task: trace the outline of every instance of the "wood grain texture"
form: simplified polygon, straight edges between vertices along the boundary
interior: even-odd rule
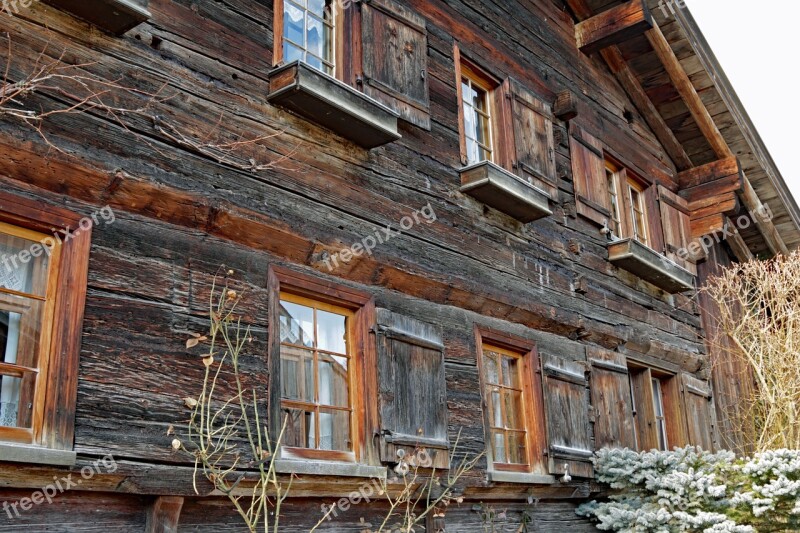
[[[114,224],[95,227],[88,259],[85,318],[79,329],[82,339],[75,389],[74,444],[81,466],[112,452],[120,469],[97,477],[60,509],[96,515],[121,531],[143,529],[148,507],[156,496],[185,496],[180,524],[186,531],[233,530],[240,525],[224,498],[210,497],[204,484],[196,498],[192,486],[192,456],[172,450],[170,428],[183,437],[188,416],[181,399],[198,393],[204,370],[196,352],[184,349],[187,337],[208,329],[207,304],[212,276],[222,264],[233,270],[244,295],[240,311],[254,338],[242,360],[245,383],[276,407],[281,391],[269,385],[279,371],[276,292],[303,277],[305,290],[339,301],[360,294],[356,341],[365,369],[379,369],[375,306],[438,330],[444,349],[417,348],[392,340],[409,360],[416,401],[432,398],[447,409],[402,421],[407,431],[442,435],[452,444],[460,433],[459,453],[476,454],[486,450],[474,324],[523,340],[577,372],[588,367],[587,349],[649,350],[643,357],[675,371],[698,372],[707,360],[699,309],[689,295],[670,295],[608,262],[605,238],[575,200],[576,192],[606,206],[607,195],[586,177],[601,167],[580,153],[562,117],[550,116],[549,106],[563,90],[573,95],[576,115],[568,121],[602,144],[636,174],[677,191],[674,169],[680,159],[637,112],[638,106],[604,65],[576,50],[573,20],[550,1],[402,1],[397,41],[410,41],[419,64],[425,63],[429,128],[401,122],[402,140],[368,152],[310,122],[264,103],[267,74],[276,61],[272,3],[152,0],[152,21],[118,40],[88,31],[85,25],[64,14],[35,5],[22,17],[3,17],[0,28],[15,36],[11,78],[19,78],[45,48],[51,60],[64,50],[89,73],[122,80],[145,92],[167,85],[173,96],[153,110],[194,138],[219,135],[222,140],[280,133],[256,144],[242,157],[271,162],[291,152],[291,159],[262,173],[247,172],[180,145],[160,134],[145,116],[124,116],[122,125],[97,112],[61,116],[47,125],[49,135],[76,157],[53,154],[34,133],[8,121],[0,125],[0,182],[6,192],[40,207],[53,205],[83,213],[108,204],[118,214]],[[498,80],[517,80],[518,127],[553,128],[545,137],[509,130],[509,141],[520,139],[519,161],[547,177],[554,194],[553,215],[525,225],[458,192],[460,158],[455,47]],[[455,531],[481,531],[472,503],[497,501],[517,521],[530,494],[543,499],[533,511],[540,528],[592,529],[573,509],[597,489],[587,478],[550,486],[487,482],[485,460],[464,480],[465,504],[447,510],[446,528]],[[594,451],[589,383],[551,379],[558,394],[541,391],[541,412],[549,411],[563,433],[560,445]],[[320,504],[356,491],[363,480],[303,474],[293,480],[294,497],[286,502],[286,532],[307,531],[320,515]],[[375,436],[381,432],[378,380],[364,372],[363,426],[358,436],[365,464],[382,465]],[[421,220],[366,253],[328,268],[325,260],[369,236],[381,233],[430,203],[437,220]],[[2,486],[36,488],[60,471],[29,465],[13,468],[0,467]],[[382,502],[372,502],[342,515],[327,531],[360,531],[383,513]],[[386,68],[396,57],[374,67],[384,81],[413,80],[415,103],[425,102],[420,81]],[[65,104],[57,94],[36,94],[29,104],[51,109]],[[583,456],[569,472],[577,479],[589,469]],[[234,391],[231,374],[222,375],[219,393]],[[120,105],[140,107],[141,98],[120,94]],[[104,504],[121,511],[114,519],[101,508]],[[542,442],[537,451],[543,459],[552,442]],[[435,374],[441,386],[432,389],[427,373]],[[17,497],[18,491],[6,487],[1,497]],[[41,521],[57,522],[55,510]],[[506,22],[524,16],[525,26]],[[269,419],[274,435],[279,416]],[[420,411],[410,402],[403,413]]]
[[[647,6],[643,0],[631,0],[625,3],[620,4],[582,21],[576,24],[575,31],[578,48],[584,53],[590,54],[613,45],[618,44],[653,27],[654,23]]]

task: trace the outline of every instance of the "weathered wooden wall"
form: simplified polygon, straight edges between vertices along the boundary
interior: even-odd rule
[[[86,70],[143,90],[172,96],[151,111],[198,139],[217,123],[221,136],[283,134],[263,141],[248,155],[262,163],[292,152],[290,160],[262,174],[240,171],[176,145],[154,130],[152,120],[134,114],[123,118],[129,130],[97,112],[55,116],[47,126],[48,138],[67,153],[52,151],[34,132],[11,120],[0,123],[0,177],[4,189],[87,213],[107,204],[116,210],[116,222],[94,228],[78,395],[75,449],[85,460],[111,453],[123,466],[87,485],[94,493],[61,495],[57,505],[35,510],[22,522],[0,522],[0,531],[38,530],[45,522],[56,532],[113,525],[115,531],[141,530],[145,509],[154,494],[191,494],[191,458],[172,450],[167,429],[187,420],[182,398],[199,392],[203,367],[196,355],[184,349],[185,338],[208,327],[204,316],[211,277],[223,263],[247,286],[243,309],[255,338],[245,362],[248,378],[262,390],[266,383],[267,277],[269,265],[285,265],[340,281],[374,294],[378,305],[441,325],[445,332],[450,431],[462,428],[466,451],[479,452],[484,446],[473,328],[475,322],[537,340],[540,351],[584,361],[587,344],[616,348],[634,333],[652,340],[651,355],[694,373],[706,367],[698,310],[690,296],[670,296],[607,262],[603,235],[574,213],[566,124],[556,123],[560,197],[553,216],[524,226],[457,192],[459,157],[453,38],[458,39],[464,52],[499,76],[513,75],[549,102],[564,88],[578,95],[579,123],[591,125],[621,158],[643,175],[669,176],[675,169],[605,66],[577,51],[571,18],[556,2],[512,0],[407,1],[428,20],[432,131],[402,123],[402,141],[368,152],[265,103],[265,73],[272,67],[271,1],[151,0],[152,20],[120,38],[109,37],[60,12],[37,4],[15,17],[0,16],[0,31],[8,32],[12,45],[11,79],[21,77],[40,54],[86,65]],[[360,258],[329,273],[320,253],[348,246],[430,202],[438,217],[375,249],[373,257]],[[580,530],[569,490],[545,492],[533,515],[539,517],[539,531]],[[218,531],[237,522],[222,500],[187,500],[181,521],[186,531]],[[21,487],[0,493],[10,500],[41,484],[58,469],[0,466],[0,487]],[[475,499],[500,499],[496,507],[518,509],[523,488],[476,489]],[[448,531],[482,531],[469,502],[448,517]],[[287,508],[292,521],[285,531],[304,531],[315,515],[304,510],[320,503],[312,499]],[[309,493],[323,485],[327,497],[347,492],[353,485],[307,480]],[[60,106],[59,97],[34,95],[25,105]],[[358,531],[353,520],[330,531]],[[120,105],[139,105],[128,95]]]
[[[703,325],[708,341],[708,349],[714,387],[714,399],[721,447],[742,454],[749,454],[753,452],[752,442],[747,441],[745,432],[739,425],[743,414],[738,410],[742,409],[741,399],[751,395],[755,384],[751,369],[737,356],[732,348],[730,339],[720,332],[715,316],[720,316],[715,302],[706,294],[701,291],[698,295],[698,302],[701,308]],[[732,264],[729,253],[723,244],[717,243],[709,251],[709,260],[698,267],[698,282],[702,287],[714,276],[719,275],[723,269]]]

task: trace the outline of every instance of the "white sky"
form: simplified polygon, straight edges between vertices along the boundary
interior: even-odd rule
[[[800,49],[797,22],[800,17],[800,3],[796,0],[764,0],[757,2],[750,0],[684,0],[726,73],[796,199],[800,200],[800,79]]]

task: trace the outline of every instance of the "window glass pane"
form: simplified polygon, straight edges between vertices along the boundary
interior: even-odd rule
[[[303,60],[304,56],[303,51],[299,48],[291,44],[284,40],[284,62],[289,63],[298,60]]]
[[[488,400],[489,404],[488,407],[490,418],[490,425],[494,427],[503,428],[504,426],[504,422],[502,412],[502,401],[501,403],[502,393],[498,387],[492,387],[490,391]]]
[[[658,379],[652,379],[653,395],[654,401],[654,405],[655,413],[657,417],[663,417],[663,409],[661,389],[660,382]]]
[[[521,389],[519,378],[520,370],[519,371],[520,359],[506,356],[502,356],[502,362],[503,386],[510,387],[516,389]]]
[[[612,219],[611,222],[611,230],[615,237],[622,237],[621,226],[618,192],[617,194],[616,176],[610,169],[606,169],[608,191],[610,198]]]
[[[300,345],[310,347],[314,347],[313,326],[313,309],[297,304],[281,300],[280,327],[281,342]]]
[[[487,109],[486,100],[486,92],[481,89],[476,87],[473,85],[471,92],[471,102],[473,106],[477,109],[482,111],[485,113]]]
[[[524,429],[524,421],[522,416],[521,401],[521,392],[505,390],[503,393],[505,416],[505,427],[509,429],[516,429],[520,430]]]
[[[281,346],[281,390],[283,399],[302,401],[310,403],[314,401],[314,389],[313,352],[299,348],[287,346]]]
[[[483,156],[483,150],[481,150],[476,141],[471,138],[467,137],[466,142],[468,164],[472,164],[480,162],[486,160]]]
[[[297,8],[292,3],[287,1],[284,5],[284,37],[290,40],[294,43],[301,46],[305,44],[304,39],[304,14],[303,10]]]
[[[325,15],[325,7],[328,2],[325,0],[309,0],[308,4],[308,8],[310,12],[316,15],[321,18]]]
[[[0,233],[0,287],[19,292],[40,296],[46,296],[46,286],[49,261],[49,249],[46,253],[40,243],[7,234]],[[34,257],[29,254],[34,251],[40,256]],[[23,252],[27,262],[19,254]]]
[[[525,433],[517,432],[510,432],[507,434],[508,440],[508,454],[507,463],[514,464],[527,464],[527,459],[525,439]]]
[[[31,428],[31,415],[35,378],[34,374],[27,374],[22,378],[6,375],[0,376],[0,426],[6,427],[25,428]]]
[[[658,429],[659,449],[664,451],[668,451],[668,448],[665,423],[662,419],[657,425]]]
[[[42,319],[45,303],[41,301],[5,294],[0,294],[0,361],[25,367],[34,368],[38,366]]]
[[[493,448],[493,458],[494,462],[503,463],[508,463],[508,457],[506,452],[505,437],[505,433],[501,431],[491,431],[491,440]]]
[[[464,78],[462,82],[462,96],[465,104],[467,104],[471,106],[477,97],[477,94],[468,78]]]
[[[319,404],[331,406],[345,407],[349,407],[348,370],[348,360],[344,357],[338,357],[320,353],[319,356]]]
[[[341,411],[320,409],[320,450],[352,451],[350,436],[350,415],[349,411]]]
[[[315,448],[314,412],[297,409],[284,408],[284,420],[285,426],[283,444],[290,447],[307,448]]]
[[[306,55],[305,63],[314,68],[318,70],[327,70],[323,68],[323,64],[322,60],[314,56],[310,55]]]
[[[497,358],[498,360],[499,355],[487,348],[484,348],[483,354],[484,356],[483,363],[486,382],[492,384],[500,384],[500,379]]]
[[[307,20],[307,51],[319,58],[328,59],[326,33],[322,20],[312,16],[309,16]]]
[[[476,113],[476,139],[479,143],[487,146],[490,144],[489,131],[489,125],[487,117]]]
[[[342,354],[347,354],[346,339],[346,317],[341,315],[319,310],[317,313],[317,336],[319,349]]]
[[[634,237],[638,240],[647,245],[646,227],[644,217],[644,208],[641,193],[633,187],[629,187],[631,200],[631,214],[633,222]]]

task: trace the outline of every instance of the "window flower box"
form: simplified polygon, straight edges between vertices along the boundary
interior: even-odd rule
[[[269,73],[269,91],[266,101],[302,116],[319,125],[327,128],[355,143],[365,148],[370,149],[401,139],[397,129],[398,114],[377,101],[332,77],[302,62],[296,61],[275,69]]]
[[[609,261],[616,266],[634,274],[669,293],[678,293],[688,291],[694,288],[695,277],[692,273],[660,254],[636,240],[629,238],[608,243]]]
[[[520,221],[526,223],[548,216],[552,214],[548,204],[550,197],[547,193],[491,162],[486,161],[460,169],[462,185],[460,191],[473,197],[485,204],[511,216]]]
[[[48,4],[60,9],[71,13],[77,17],[82,19],[115,35],[120,35],[149,19],[151,15],[147,9],[147,0],[43,0]]]

